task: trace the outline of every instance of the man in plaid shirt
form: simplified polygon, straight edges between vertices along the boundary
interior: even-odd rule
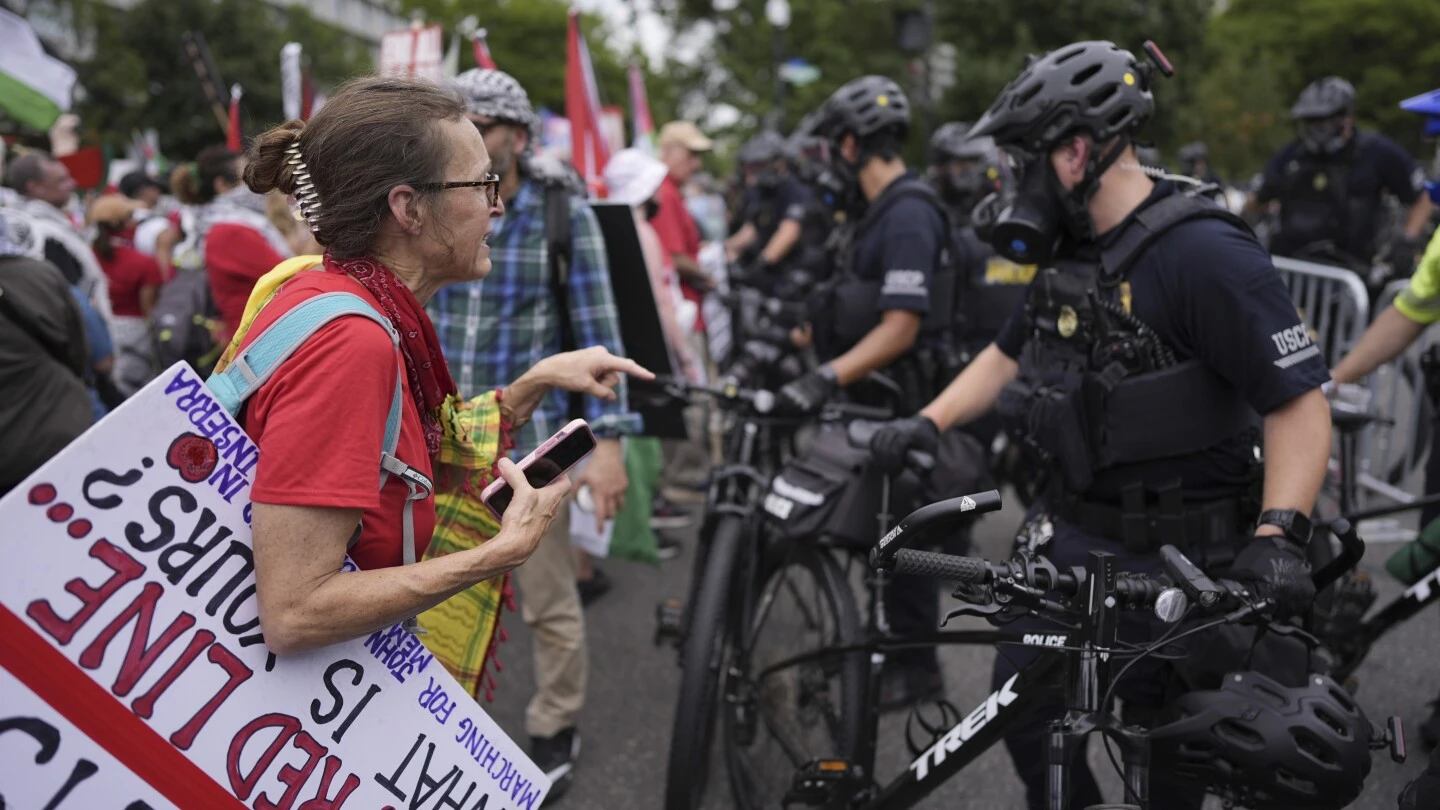
[[[538,136],[538,121],[523,90],[513,77],[500,71],[473,69],[455,79],[492,158],[506,209],[490,236],[493,269],[485,281],[450,286],[433,297],[428,308],[460,392],[467,397],[505,384],[545,357],[561,352],[560,318],[568,318],[577,348],[599,345],[620,357],[624,355],[603,238],[595,215],[579,196],[570,197],[571,257],[567,290],[568,311],[561,312],[551,288],[546,235],[546,188],[557,183],[574,189],[563,167],[534,158],[531,146]],[[521,596],[523,619],[534,633],[537,692],[526,710],[527,733],[532,737],[532,758],[553,780],[551,799],[566,791],[579,743],[574,721],[584,701],[588,665],[583,616],[570,537],[569,510],[563,507],[534,555],[514,572]],[[623,381],[613,402],[586,398],[585,417],[601,442],[574,483],[590,487],[598,524],[616,515],[628,486],[619,435],[639,430],[639,416],[629,413]],[[568,394],[557,389],[514,436],[516,460],[531,452],[568,421]]]

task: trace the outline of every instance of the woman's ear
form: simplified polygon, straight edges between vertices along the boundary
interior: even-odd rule
[[[418,194],[412,186],[402,184],[394,187],[390,191],[387,198],[388,205],[393,218],[404,233],[414,236],[418,236],[422,230],[421,226],[420,199]]]

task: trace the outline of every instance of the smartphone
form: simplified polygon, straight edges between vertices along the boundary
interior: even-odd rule
[[[597,440],[585,420],[577,418],[557,432],[539,447],[519,462],[518,466],[524,473],[529,484],[536,488],[544,487],[566,473],[587,456],[596,448]],[[513,488],[501,478],[497,478],[481,493],[481,500],[498,518],[502,517],[514,494]]]

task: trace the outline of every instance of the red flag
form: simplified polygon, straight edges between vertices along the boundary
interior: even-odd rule
[[[602,172],[608,160],[608,149],[600,128],[599,94],[585,40],[579,29],[578,12],[572,9],[569,18],[566,79],[566,114],[570,122],[572,145],[572,163],[594,195],[603,196]]]
[[[227,129],[227,149],[233,152],[243,152],[243,141],[240,112],[240,101],[242,94],[241,86],[236,84],[231,86],[231,97],[229,109],[229,121]]]
[[[472,45],[474,57],[478,67],[486,69],[494,70],[498,69],[488,49],[486,38],[486,31],[482,29],[475,34],[472,40]]]
[[[631,62],[629,69],[630,91],[633,120],[633,146],[649,154],[653,153],[654,126],[649,107],[644,82],[643,73],[638,62]]]
[[[315,88],[311,71],[307,68],[302,72],[301,92],[302,90],[300,116],[301,120],[309,121],[315,109]]]

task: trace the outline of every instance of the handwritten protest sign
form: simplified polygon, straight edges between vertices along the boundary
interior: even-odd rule
[[[256,808],[290,810],[439,810],[538,810],[550,783],[414,637],[396,625],[368,637],[299,656],[270,656],[261,635],[250,541],[248,492],[259,458],[257,448],[187,366],[176,364],[0,501],[0,774],[0,808]]]

